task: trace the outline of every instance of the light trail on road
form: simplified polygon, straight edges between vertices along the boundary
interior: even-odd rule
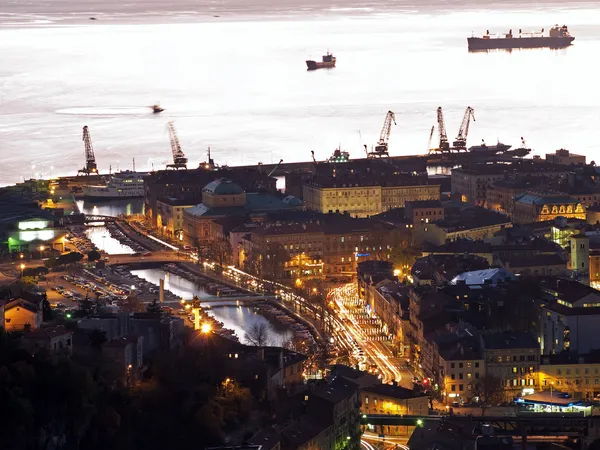
[[[362,348],[367,356],[378,365],[382,374],[382,382],[387,383],[394,381],[399,382],[402,378],[401,372],[388,360],[393,356],[390,350],[380,343],[376,341],[369,341],[366,334],[347,307],[346,302],[357,299],[357,288],[355,284],[351,283],[332,289],[329,294],[330,298],[335,302],[338,307],[342,325],[349,334],[358,347]]]
[[[362,440],[367,441],[378,443],[383,441],[383,442],[392,444],[396,444],[399,449],[405,450],[409,450],[409,448],[406,444],[409,438],[402,436],[384,435],[383,439],[378,433],[364,431],[361,437]]]

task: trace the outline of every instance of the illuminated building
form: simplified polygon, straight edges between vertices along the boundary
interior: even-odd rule
[[[429,401],[426,394],[416,392],[396,385],[380,384],[362,388],[360,395],[361,405],[360,414],[382,414],[405,415],[428,415]]]
[[[476,344],[467,340],[463,340],[463,342],[454,342],[450,345],[444,348],[439,350],[439,362],[441,387],[443,391],[442,395],[446,403],[457,402],[462,403],[471,401],[478,393],[478,388],[477,384],[482,380],[485,374],[485,363],[482,353]]]
[[[66,231],[61,227],[62,219],[45,210],[39,209],[36,204],[21,203],[17,200],[7,199],[7,201],[0,201],[0,250],[4,249],[10,252],[35,251],[41,246],[63,252],[65,247],[65,241]]]
[[[303,189],[303,197],[307,209],[324,213],[334,212],[347,213],[354,217],[369,217],[390,209],[404,207],[407,202],[419,200],[440,200],[440,185],[428,185],[426,177],[409,175],[391,175],[381,179],[365,176],[342,177],[320,176],[306,183]]]
[[[524,388],[535,388],[538,384],[538,376],[540,357],[540,345],[532,334],[508,333],[484,334],[482,340],[486,365],[486,374],[501,380],[507,399],[515,395]]]
[[[555,390],[564,392],[576,397],[591,399],[600,395],[600,354],[597,352],[579,355],[573,352],[565,352],[565,353],[554,355],[546,355],[542,357],[542,364],[540,367],[540,385],[543,390]]]
[[[511,214],[512,218],[515,223],[521,223],[542,222],[552,220],[558,217],[586,219],[586,212],[584,207],[577,199],[562,195],[547,194],[547,195],[525,193],[514,198]]]

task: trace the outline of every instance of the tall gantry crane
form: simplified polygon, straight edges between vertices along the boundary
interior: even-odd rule
[[[84,174],[88,175],[97,173],[97,166],[94,153],[93,148],[91,137],[89,131],[88,126],[84,126],[82,139],[84,143],[85,149],[85,154],[86,164],[84,168],[79,170],[77,174]]]
[[[434,149],[431,146],[432,141],[434,132],[435,130],[435,126],[432,126],[431,129],[427,146],[427,150],[430,154]]]
[[[176,134],[173,122],[168,122],[167,127],[169,132],[171,149],[172,150],[173,162],[172,164],[167,164],[167,168],[180,169],[180,168],[187,169],[187,165],[188,159],[185,155],[181,148],[178,138]]]
[[[383,127],[381,131],[379,141],[375,147],[375,151],[368,156],[389,156],[388,149],[388,143],[391,131],[392,122],[396,126],[395,116],[394,112],[388,111],[385,118]]]
[[[439,136],[439,151],[444,152],[449,151],[449,144],[447,136],[443,113],[442,108],[438,106],[437,113],[437,120]]]
[[[455,141],[453,143],[453,148],[458,151],[465,150],[467,149],[466,145],[469,128],[470,121],[471,117],[475,122],[474,110],[469,105],[466,109],[458,134]]]

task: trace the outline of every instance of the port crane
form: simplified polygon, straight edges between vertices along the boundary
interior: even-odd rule
[[[375,145],[375,150],[368,155],[369,157],[384,156],[389,156],[388,149],[388,143],[391,132],[391,128],[392,124],[396,125],[395,116],[394,112],[388,111],[385,118],[383,127],[381,131],[379,140],[376,146]]]
[[[279,161],[268,174],[267,177],[271,177],[273,174],[279,167],[283,162],[283,159],[280,159]],[[263,166],[263,162],[259,162],[258,165],[260,171],[262,171]],[[314,159],[314,152],[312,152],[313,154],[313,161]]]
[[[89,131],[88,126],[84,126],[82,139],[84,143],[85,148],[85,152],[86,164],[84,168],[79,170],[77,175],[84,174],[88,175],[97,173],[97,166],[94,153],[93,148],[91,137]]]
[[[169,132],[171,149],[172,150],[173,162],[172,164],[167,164],[167,168],[172,168],[177,170],[181,168],[187,169],[187,165],[188,159],[185,155],[181,148],[174,126],[173,122],[168,122],[167,127]]]
[[[453,149],[459,151],[464,150],[465,152],[467,148],[466,145],[469,128],[470,121],[471,117],[475,122],[474,110],[469,106],[465,109],[465,113],[456,139],[453,143]]]
[[[439,147],[438,151],[445,152],[449,152],[449,144],[447,136],[442,107],[437,107],[437,119],[439,138]]]
[[[432,126],[431,129],[427,146],[427,150],[430,154],[433,149],[431,146],[432,141],[434,132],[435,130],[435,126]]]

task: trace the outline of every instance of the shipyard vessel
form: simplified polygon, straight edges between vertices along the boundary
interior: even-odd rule
[[[336,58],[330,52],[326,52],[328,53],[322,57],[322,61],[318,62],[313,60],[306,60],[307,70],[315,70],[321,68],[334,68],[336,63]]]
[[[488,146],[482,139],[482,143],[483,144],[469,147],[468,152],[473,153],[480,154],[484,153],[493,154],[503,153],[510,149],[512,146],[503,143],[499,141],[494,145]]]
[[[144,197],[144,184],[143,175],[139,173],[131,171],[125,171],[116,173],[112,175],[106,185],[83,185],[83,196],[87,198],[98,199],[110,199],[123,198]]]
[[[538,32],[524,32],[520,29],[518,35],[513,35],[512,29],[507,33],[503,33],[496,35],[490,35],[489,29],[483,37],[471,37],[467,38],[469,51],[496,49],[536,48],[561,48],[568,47],[575,38],[571,36],[566,25],[560,26],[556,25],[549,30],[548,35],[544,35],[544,29]]]

